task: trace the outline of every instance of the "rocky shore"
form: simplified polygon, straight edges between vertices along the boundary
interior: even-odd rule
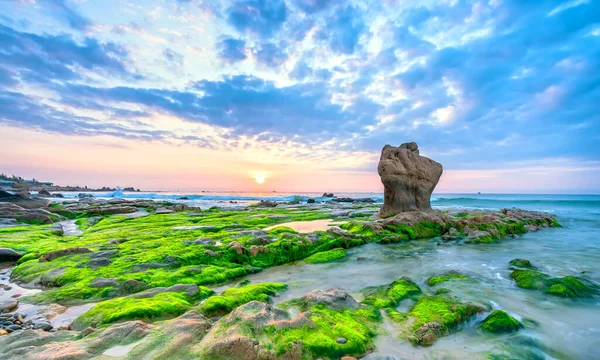
[[[361,199],[344,199],[317,204],[281,203],[266,200],[249,207],[200,209],[179,203],[82,197],[74,202],[53,202],[40,198],[0,193],[0,261],[7,270],[0,274],[0,359],[81,359],[119,357],[133,359],[243,359],[247,360],[358,359],[377,351],[378,338],[392,334],[394,341],[421,349],[468,328],[491,337],[518,334],[537,325],[536,319],[523,319],[492,304],[485,298],[470,298],[455,290],[458,283],[475,290],[485,286],[478,275],[456,267],[427,276],[397,276],[383,283],[379,281],[351,293],[339,288],[313,288],[300,296],[286,297],[298,284],[270,281],[252,282],[248,279],[281,266],[324,266],[348,260],[348,251],[360,254],[351,261],[365,262],[360,249],[377,246],[384,254],[390,247],[425,243],[442,248],[474,247],[492,251],[494,246],[527,233],[561,226],[552,214],[525,210],[431,209],[428,197],[441,173],[441,165],[419,155],[416,143],[384,148],[379,169],[387,192],[383,207]],[[502,266],[516,289],[573,302],[599,298],[600,287],[580,273],[553,277],[526,259],[516,258]],[[542,346],[518,340],[508,348],[480,350],[477,358],[497,359],[516,358],[525,353],[532,358],[543,358]],[[54,322],[58,313],[70,313],[69,321],[61,326]],[[407,250],[404,257],[419,257],[418,251]],[[431,175],[422,184],[420,168]],[[444,354],[444,358],[462,359],[461,354]]]
[[[220,294],[206,287],[230,281],[269,267],[306,259],[316,263],[334,261],[344,256],[344,250],[370,243],[389,244],[429,238],[447,244],[487,244],[543,228],[560,226],[551,214],[513,209],[498,211],[473,210],[468,212],[453,210],[403,213],[387,218],[376,217],[377,206],[366,204],[327,203],[319,207],[301,204],[237,209],[198,209],[179,204],[157,203],[148,201],[98,200],[87,198],[74,203],[49,205],[46,211],[53,215],[75,220],[81,234],[66,235],[53,224],[19,224],[0,229],[0,254],[5,254],[3,260],[18,260],[10,281],[44,288],[42,292],[18,300],[40,306],[97,304],[61,330],[35,324],[20,316],[14,301],[3,302],[1,349],[6,349],[0,358],[15,359],[27,354],[28,358],[41,358],[58,348],[75,360],[99,355],[119,345],[135,344],[128,356],[145,354],[149,358],[162,358],[173,352],[182,356],[233,359],[337,359],[346,356],[361,357],[374,349],[373,339],[381,332],[384,321],[393,324],[404,339],[418,346],[427,346],[457,330],[460,324],[479,314],[489,313],[490,309],[481,304],[466,303],[437,289],[443,281],[460,281],[464,277],[456,274],[440,274],[442,280],[430,280],[431,287],[423,290],[410,279],[399,279],[391,284],[363,290],[360,301],[341,290],[320,290],[288,303],[269,305],[271,297],[287,290],[285,284],[249,284],[231,288]],[[296,221],[311,221],[319,219],[334,219],[338,225],[307,233],[300,233],[284,225]],[[596,288],[580,279],[575,283],[568,280],[560,283],[565,289],[559,296],[595,296]],[[416,304],[406,312],[399,312],[395,306],[409,297]],[[558,290],[558,285],[549,279],[543,290],[550,288]]]

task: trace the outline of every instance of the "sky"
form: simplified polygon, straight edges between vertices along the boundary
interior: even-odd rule
[[[155,190],[276,191],[383,191],[376,169],[382,146],[417,141],[422,154],[442,163],[445,171],[436,192],[555,193],[600,193],[600,0],[546,1],[498,0],[476,1],[450,0],[403,0],[355,1],[331,0],[0,0],[0,172],[66,185],[129,186]]]

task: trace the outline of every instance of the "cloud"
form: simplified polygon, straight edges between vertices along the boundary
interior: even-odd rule
[[[216,46],[218,53],[219,58],[224,61],[230,63],[238,62],[247,59],[246,50],[246,45],[245,41],[239,39],[229,38],[225,38],[218,42]]]
[[[25,82],[38,82],[42,83],[54,80],[62,81],[80,79],[84,77],[77,68],[93,71],[99,74],[113,74],[119,76],[130,76],[125,64],[128,53],[124,48],[114,43],[102,43],[93,38],[84,38],[82,42],[77,42],[71,37],[67,35],[42,35],[20,32],[8,27],[0,25],[0,51],[2,55],[0,59],[0,64],[10,75],[13,79]]]
[[[237,30],[243,33],[248,33],[259,36],[263,38],[268,38],[281,28],[282,24],[286,21],[288,12],[285,1],[281,0],[235,0],[232,4],[226,11],[227,22]]]
[[[273,68],[276,68],[280,66],[287,60],[288,56],[287,52],[285,51],[286,45],[285,43],[277,45],[273,43],[261,43],[257,49],[255,49],[257,62]]]
[[[68,25],[71,29],[82,31],[88,30],[92,26],[92,21],[81,13],[67,0],[38,0],[38,3],[48,10],[49,14]],[[12,0],[22,2],[21,0]],[[36,4],[33,0],[31,3]]]
[[[163,55],[165,59],[167,62],[176,66],[179,67],[183,66],[184,59],[183,55],[169,48],[163,50]]]
[[[320,31],[319,38],[328,44],[332,51],[339,52],[345,54],[351,54],[355,52],[361,34],[367,29],[363,19],[363,14],[361,10],[353,6],[349,6],[335,12],[326,22],[325,28]]]
[[[333,5],[342,2],[338,0],[294,0],[293,3],[304,12],[310,14],[321,11]]]

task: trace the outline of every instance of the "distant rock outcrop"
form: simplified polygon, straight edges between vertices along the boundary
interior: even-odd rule
[[[385,217],[408,211],[425,211],[431,209],[430,200],[431,195],[443,171],[442,165],[428,158],[419,155],[418,144],[411,142],[396,147],[386,144],[382,150],[378,170],[382,182],[384,186],[384,203],[380,210],[379,215]]]

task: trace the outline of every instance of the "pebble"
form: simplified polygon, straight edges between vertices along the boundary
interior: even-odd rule
[[[336,339],[336,342],[340,344],[345,344],[347,343],[347,339],[343,337],[340,337]]]

